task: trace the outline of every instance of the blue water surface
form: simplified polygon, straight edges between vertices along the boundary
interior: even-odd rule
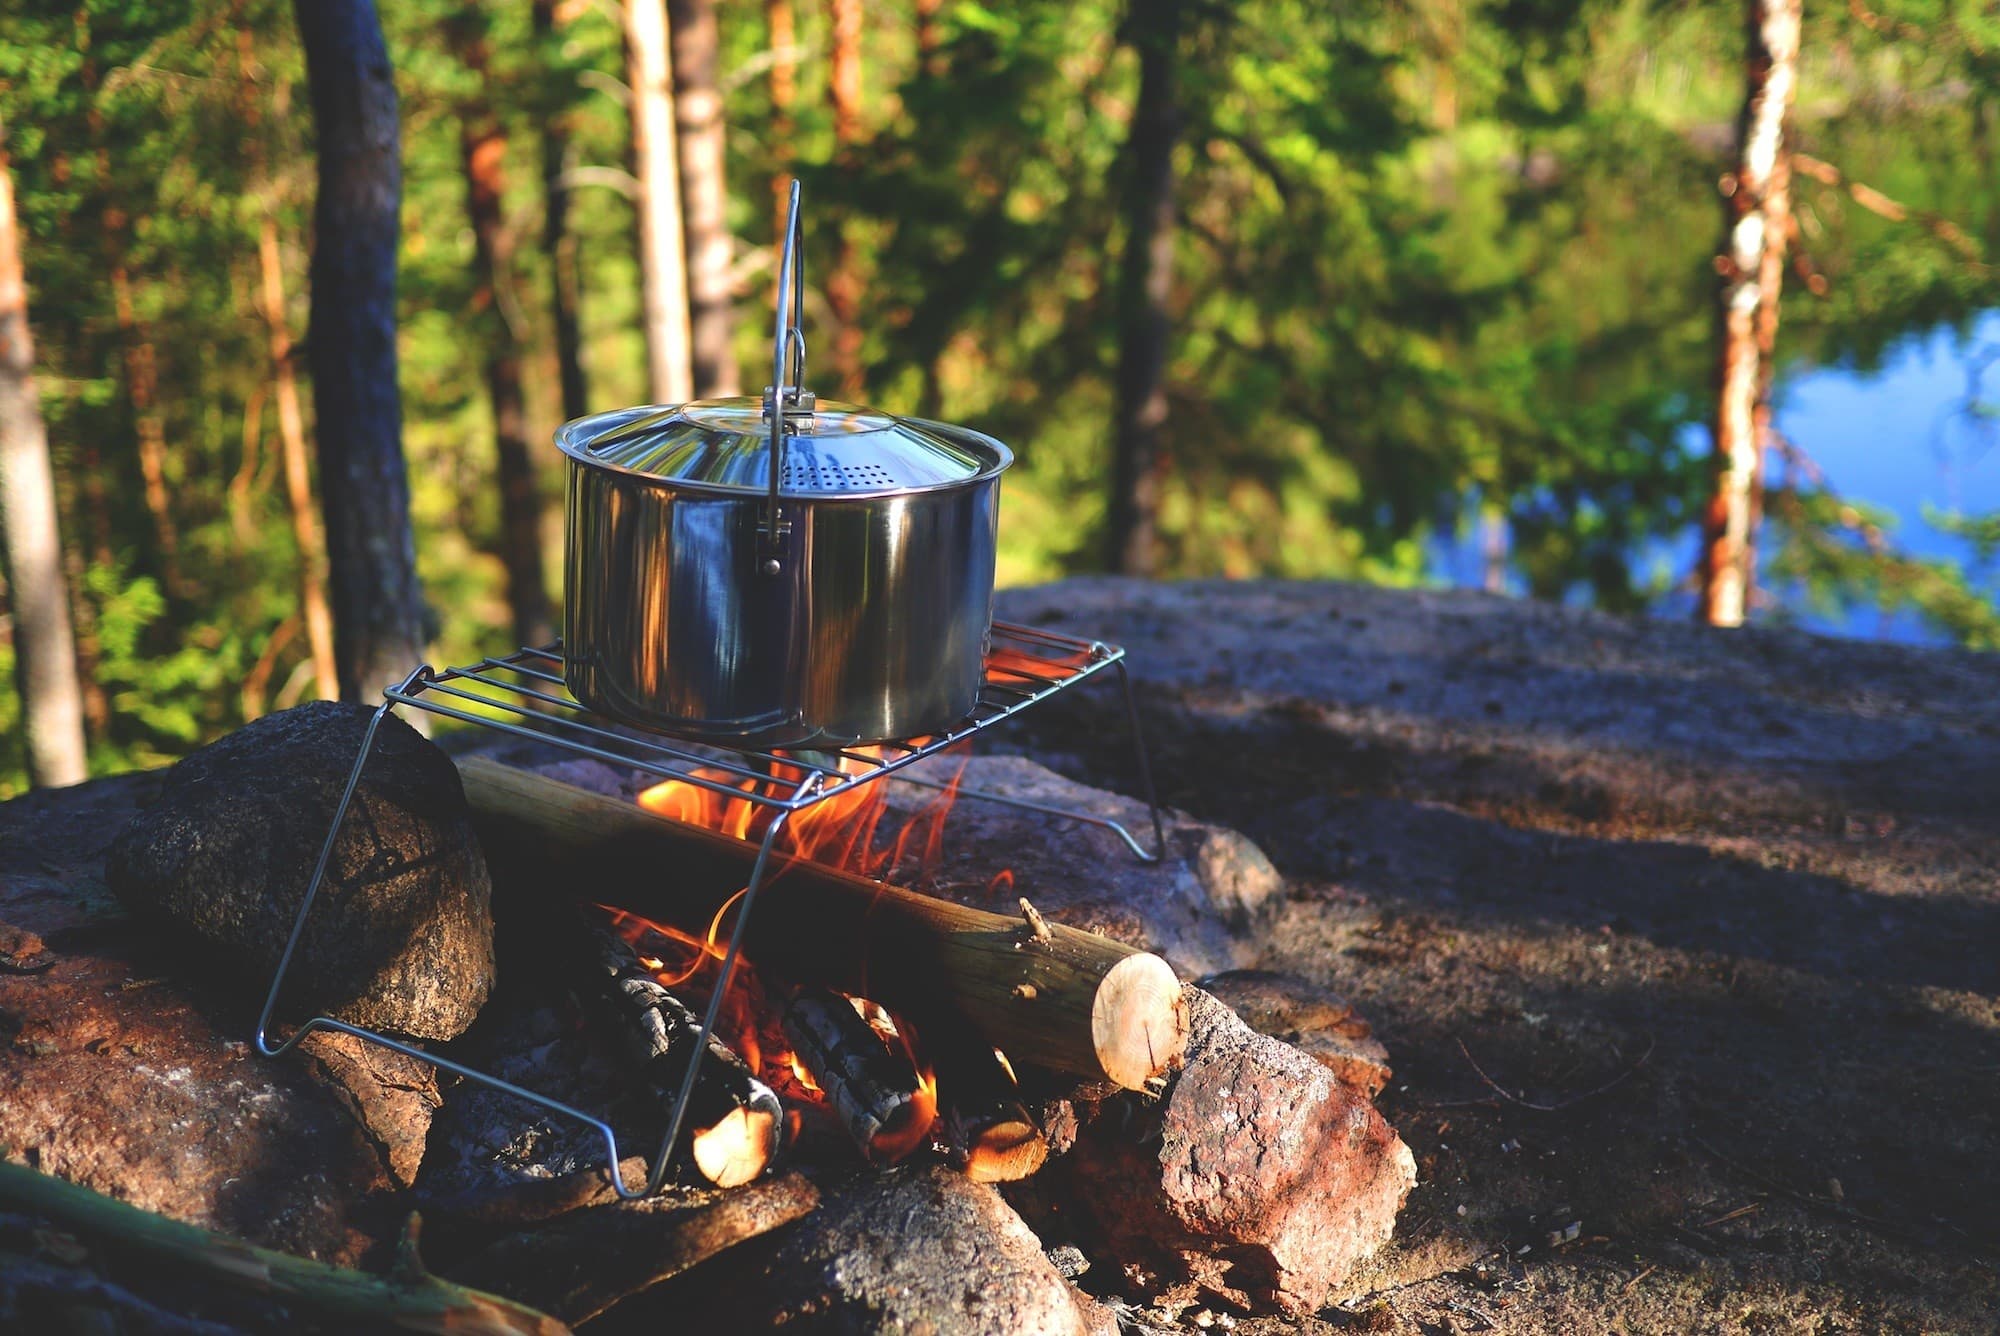
[[[1839,495],[1886,513],[1891,540],[1907,554],[1971,561],[1971,545],[1926,523],[1926,511],[1978,514],[2000,510],[2000,317],[1996,310],[1979,318],[1967,333],[1948,326],[1909,336],[1892,348],[1879,367],[1866,371],[1847,365],[1793,365],[1779,379],[1776,429],[1810,458]],[[1948,637],[1912,614],[1862,608],[1832,614],[1810,607],[1798,589],[1766,590],[1777,602],[1776,616],[1824,633],[1916,643],[1945,643]],[[1659,616],[1690,616],[1693,599],[1685,589],[1698,549],[1693,533],[1671,543],[1650,543],[1634,555],[1636,572],[1677,588],[1657,603]],[[1433,549],[1434,572],[1449,583],[1478,587],[1485,571],[1478,534],[1467,534]],[[1685,444],[1696,453],[1707,452],[1708,428],[1691,427]],[[1506,581],[1511,592],[1522,592],[1516,577]]]

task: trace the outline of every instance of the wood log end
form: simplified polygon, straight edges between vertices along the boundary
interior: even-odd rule
[[[963,1172],[971,1181],[987,1183],[1020,1181],[1038,1172],[1048,1158],[1048,1141],[1023,1110],[1017,1116],[987,1125],[967,1139]]]
[[[782,1117],[768,1109],[754,1106],[731,1109],[719,1122],[695,1135],[691,1151],[697,1167],[703,1176],[718,1187],[731,1188],[750,1183],[762,1175],[775,1157],[783,1128]]]
[[[1093,1000],[1091,1026],[1096,1055],[1106,1078],[1126,1089],[1145,1090],[1152,1081],[1179,1066],[1189,1034],[1189,1019],[1178,976],[1162,958],[1148,953],[1135,953],[1117,962],[1104,974]]]

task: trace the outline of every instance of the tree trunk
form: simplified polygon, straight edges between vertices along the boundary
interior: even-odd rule
[[[326,598],[321,540],[314,511],[303,421],[290,333],[286,320],[280,243],[275,219],[267,211],[260,229],[261,305],[268,332],[268,344],[273,364],[287,501],[299,558],[300,599],[313,666],[316,695],[322,699],[339,699],[332,619]]]
[[[861,43],[863,14],[861,0],[830,0],[832,31],[831,37],[830,86],[837,153],[848,159],[861,137]],[[832,363],[843,398],[857,402],[863,394],[859,316],[861,286],[857,249],[847,227],[839,227],[835,263],[827,281],[826,295],[834,317]]]
[[[588,413],[587,385],[581,360],[580,291],[575,238],[568,228],[569,186],[564,182],[569,145],[568,89],[552,90],[542,123],[541,145],[545,211],[542,244],[549,261],[552,286],[552,302],[563,415],[566,421]],[[538,50],[546,54],[555,44],[556,0],[534,0],[534,29]]]
[[[501,511],[500,554],[506,574],[514,644],[541,645],[553,635],[543,564],[542,506],[528,443],[520,357],[515,337],[500,301],[514,242],[504,220],[506,135],[484,91],[488,67],[484,33],[469,33],[460,44],[460,56],[483,89],[461,113],[461,146],[469,215],[475,239],[475,289],[470,306],[485,348],[485,373],[494,421]]]
[[[0,129],[0,523],[12,611],[16,682],[21,700],[29,781],[38,787],[78,784],[87,776],[82,700],[58,527],[55,491],[45,428],[33,376],[33,350],[9,156]]]
[[[771,104],[771,157],[781,167],[771,181],[773,204],[775,245],[782,249],[787,219],[794,128],[793,109],[796,98],[796,30],[791,0],[766,0],[766,16],[771,55],[769,75],[769,93]],[[776,255],[774,274],[782,267],[782,255]]]
[[[1790,151],[1786,141],[1796,89],[1803,0],[1748,0],[1747,88],[1739,135],[1739,164],[1725,183],[1725,247],[1716,264],[1720,274],[1718,401],[1714,433],[1714,489],[1705,514],[1698,619],[1715,626],[1740,626],[1745,619],[1754,570],[1754,538],[1761,508],[1762,460],[1770,430],[1772,365],[1789,220]]]
[[[678,404],[692,398],[687,280],[683,243],[670,50],[665,0],[624,0],[624,20],[631,104],[633,152],[636,178],[645,327],[651,394],[657,404]]]
[[[938,19],[943,0],[915,0],[915,26],[920,70],[928,78],[941,78],[943,67]]]
[[[733,348],[735,322],[731,278],[731,241],[728,227],[723,106],[717,80],[719,37],[714,0],[668,0],[682,210],[689,295],[693,393],[698,399],[739,395],[740,375]]]
[[[138,320],[128,272],[116,252],[123,225],[107,227],[107,240],[112,248],[110,279],[116,317],[122,337],[128,400],[132,411],[140,465],[143,500],[153,523],[164,587],[177,598],[183,591],[178,558],[178,539],[165,477],[166,444],[164,423],[157,406],[157,359],[153,344]]]
[[[427,616],[417,576],[402,439],[396,339],[396,272],[401,190],[399,119],[391,68],[373,0],[295,0],[294,8],[307,66],[319,148],[308,351],[316,404],[320,478],[327,523],[337,668],[342,699],[368,700],[423,662]]]
[[[1165,389],[1175,216],[1172,159],[1180,118],[1174,85],[1182,0],[1162,0],[1156,5],[1135,7],[1128,19],[1128,37],[1140,55],[1140,88],[1129,135],[1125,249],[1118,283],[1117,304],[1120,353],[1116,384],[1112,489],[1108,509],[1108,564],[1116,572],[1150,577],[1157,563],[1155,530],[1159,497],[1162,435],[1168,411]]]

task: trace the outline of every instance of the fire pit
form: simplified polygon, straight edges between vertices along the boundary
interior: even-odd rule
[[[317,1029],[345,1033],[526,1101],[597,1131],[615,1190],[627,1199],[657,1192],[673,1172],[675,1149],[706,1070],[739,1073],[732,1133],[742,1134],[752,1122],[775,1138],[779,1118],[768,1091],[750,1089],[742,1059],[713,1040],[763,894],[779,863],[794,870],[787,891],[812,880],[806,894],[790,894],[782,932],[766,933],[760,964],[782,964],[804,947],[817,974],[834,958],[861,979],[903,961],[906,976],[888,984],[892,994],[953,1002],[938,1019],[977,1032],[952,1048],[987,1048],[1130,1088],[1144,1088],[1173,1066],[1184,1035],[1175,975],[1160,958],[1043,922],[1028,909],[1020,920],[963,909],[800,860],[791,832],[834,827],[857,812],[871,785],[951,750],[1054,695],[1109,673],[1124,695],[1137,768],[1151,819],[1150,848],[1122,823],[1082,810],[1062,814],[1113,831],[1136,860],[1158,861],[1165,843],[1121,648],[1037,629],[995,624],[979,702],[954,728],[930,737],[829,751],[723,749],[626,728],[584,709],[566,692],[560,643],[438,671],[424,665],[387,691],[369,726],[265,1003],[254,1040],[262,1053],[278,1057]],[[644,1059],[655,1072],[671,1072],[671,1115],[644,1185],[624,1183],[617,1134],[603,1117],[367,1028],[317,1015],[279,1041],[270,1027],[380,720],[399,705],[543,744],[657,780],[636,806],[607,802],[567,814],[581,827],[619,822],[629,837],[671,824],[704,836],[709,858],[740,864],[741,890],[723,904],[680,906],[682,919],[730,924],[727,936],[681,940],[714,965],[705,1013],[698,1022],[671,996],[647,996],[641,955],[599,957],[606,971],[629,995],[630,1023],[651,1036]],[[903,1123],[918,1121],[918,1091],[875,1080],[887,1063],[859,1040],[894,1028],[806,993],[785,1007],[784,1030],[818,1050],[833,1103],[855,1127],[904,1103]],[[521,773],[475,763],[465,767],[468,789],[480,788],[489,804],[515,802],[525,815],[549,801],[549,791]],[[1045,805],[954,786],[956,797],[1047,810]],[[720,1181],[740,1173],[741,1147],[717,1151]],[[731,876],[684,879],[697,899]],[[866,934],[838,906],[867,904]],[[846,848],[866,847],[865,827],[849,821]],[[685,823],[705,803],[717,816],[705,827]],[[987,1126],[971,1133],[980,1146],[1009,1133]],[[966,1076],[968,1087],[1003,1085],[977,1069]]]

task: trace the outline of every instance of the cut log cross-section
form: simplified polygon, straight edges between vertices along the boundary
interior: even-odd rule
[[[957,1015],[1012,1060],[1142,1090],[1176,1067],[1187,1039],[1187,1016],[1178,981],[1167,962],[1106,938],[1053,923],[1040,926],[917,894],[812,863],[796,860],[771,870],[745,929],[745,951],[769,975],[867,997],[910,1019],[921,1035],[932,1016]],[[741,841],[478,756],[458,761],[469,803],[492,866],[527,873],[694,933],[703,933],[745,885],[757,850]]]
[[[758,1178],[774,1159],[781,1144],[785,1116],[777,1097],[718,1036],[710,1035],[704,1047],[699,1019],[641,963],[635,952],[615,933],[601,929],[591,934],[606,1007],[617,1012],[626,1048],[637,1063],[641,1085],[667,1110],[678,1096],[690,1061],[702,1053],[702,1066],[692,1091],[684,1132],[696,1167],[707,1180],[721,1187],[738,1186]]]

